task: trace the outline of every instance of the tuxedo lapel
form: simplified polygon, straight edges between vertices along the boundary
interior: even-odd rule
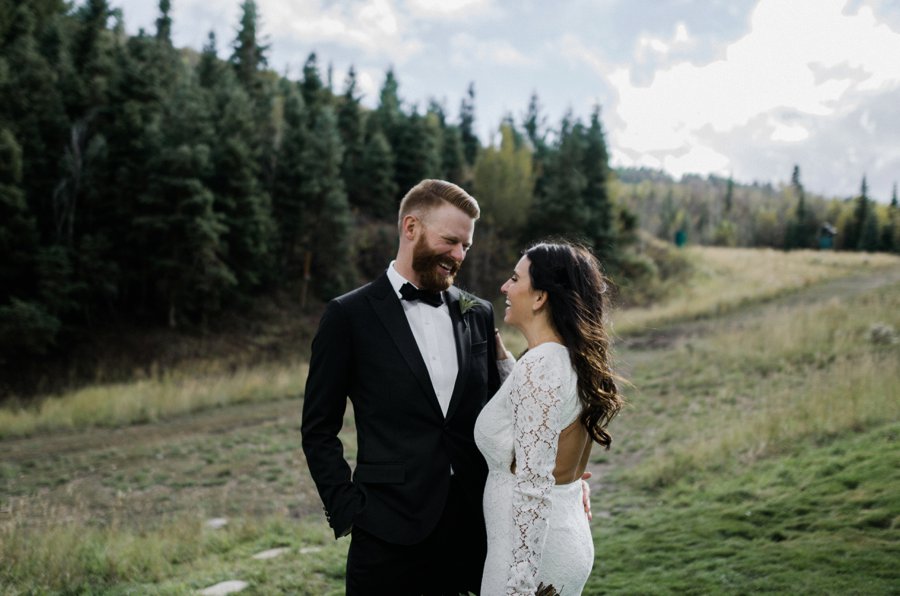
[[[385,273],[373,283],[373,290],[368,297],[373,309],[386,329],[399,350],[428,399],[439,415],[443,417],[427,368],[411,330],[402,306],[391,285]]]
[[[456,287],[452,287],[444,294],[447,296],[448,306],[453,326],[458,365],[458,373],[451,398],[446,418],[450,419],[455,411],[462,397],[462,393],[471,363],[471,332],[459,305],[460,292]]]

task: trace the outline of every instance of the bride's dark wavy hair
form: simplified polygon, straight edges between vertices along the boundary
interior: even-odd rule
[[[612,439],[605,427],[624,405],[611,369],[610,342],[604,322],[608,306],[607,283],[598,260],[586,247],[566,242],[541,242],[527,249],[524,254],[530,259],[529,273],[533,289],[547,292],[552,325],[568,349],[572,364],[577,374],[577,390],[583,408],[580,420],[593,440],[608,449]]]

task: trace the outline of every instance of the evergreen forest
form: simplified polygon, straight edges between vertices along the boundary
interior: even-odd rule
[[[171,0],[159,0],[155,30],[126,35],[122,15],[105,0],[0,0],[0,361],[9,368],[22,359],[68,351],[82,334],[117,321],[169,328],[207,328],[220,313],[247,308],[261,295],[285,291],[307,310],[377,275],[396,252],[396,208],[403,193],[422,178],[441,178],[461,184],[479,200],[483,214],[459,284],[492,298],[523,247],[543,237],[569,237],[590,245],[613,276],[623,282],[662,275],[646,249],[648,236],[679,242],[792,249],[822,247],[824,228],[836,249],[897,252],[900,245],[896,186],[890,205],[868,198],[864,177],[859,196],[832,200],[805,192],[796,165],[790,184],[780,188],[691,175],[677,181],[663,173],[645,170],[611,170],[599,105],[584,117],[570,113],[551,126],[542,112],[538,94],[523,99],[524,118],[505,117],[491,143],[484,145],[475,133],[477,89],[471,84],[454,110],[434,99],[423,105],[404,101],[396,73],[387,69],[374,109],[363,106],[352,66],[339,83],[315,53],[307,57],[298,81],[272,71],[256,2],[243,0],[234,40],[218,40],[212,32],[202,50],[172,46]]]

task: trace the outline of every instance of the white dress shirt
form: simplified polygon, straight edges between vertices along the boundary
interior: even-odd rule
[[[402,305],[420,353],[425,363],[442,412],[446,416],[459,368],[452,322],[448,306],[442,292],[443,305],[434,307],[417,300],[413,301],[403,300],[399,289],[406,283],[410,283],[395,268],[393,260],[387,270],[389,280]]]

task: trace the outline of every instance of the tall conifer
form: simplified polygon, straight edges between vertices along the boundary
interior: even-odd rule
[[[351,215],[341,175],[342,149],[335,115],[330,107],[324,106],[312,117],[309,142],[309,159],[317,166],[308,187],[309,200],[313,215],[307,233],[306,249],[312,256],[313,286],[320,298],[331,298],[351,288],[356,281],[353,246],[351,235]]]
[[[474,165],[480,145],[475,129],[475,91],[474,82],[471,82],[468,87],[466,95],[462,100],[460,106],[459,126],[465,159],[468,165]]]
[[[363,114],[356,88],[357,83],[355,69],[351,66],[348,72],[343,95],[339,104],[337,116],[339,130],[344,150],[341,172],[346,188],[349,202],[352,207],[357,208],[361,207],[361,198],[365,191],[362,187],[362,174],[364,146],[364,131]]]
[[[313,172],[310,155],[308,121],[304,102],[297,86],[285,80],[282,84],[283,105],[283,125],[280,145],[277,150],[277,157],[272,189],[272,204],[278,228],[278,256],[279,268],[287,284],[299,279],[304,275],[305,261],[305,236],[312,223],[308,189]]]
[[[616,235],[613,206],[609,196],[607,183],[610,175],[608,154],[605,137],[600,117],[600,108],[596,105],[591,114],[589,128],[583,130],[584,142],[583,166],[581,170],[585,177],[584,202],[588,215],[585,232],[597,255],[602,258],[612,257],[615,252]]]
[[[396,216],[400,192],[395,180],[395,165],[394,154],[388,141],[381,129],[370,120],[368,125],[367,138],[363,153],[359,187],[359,201],[361,208],[364,212],[381,219],[388,220]]]

